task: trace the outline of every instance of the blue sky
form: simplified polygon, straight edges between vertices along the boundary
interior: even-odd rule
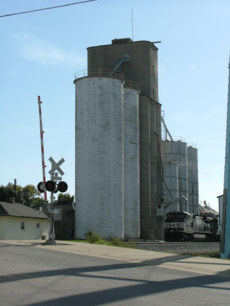
[[[1,124],[0,135],[1,143],[0,184],[7,184],[16,178],[19,185],[33,184],[37,185],[42,178],[37,96],[40,95],[43,102],[42,108],[47,179],[51,165],[47,158],[51,156],[57,161],[63,157],[66,162],[61,166],[65,174],[62,178],[69,184],[69,193],[74,194],[74,167],[75,163],[74,140],[74,112],[75,108],[74,89],[74,73],[87,68],[87,47],[111,43],[111,39],[128,37],[132,38],[131,9],[133,9],[133,18],[134,40],[163,41],[158,45],[159,99],[165,114],[166,123],[172,135],[184,137],[188,143],[195,143],[198,149],[199,163],[199,186],[200,200],[206,200],[213,208],[218,209],[217,195],[222,194],[224,169],[228,76],[228,67],[230,43],[230,1],[215,0],[178,0],[146,1],[99,0],[94,2],[57,9],[3,18],[0,18],[1,47],[0,52],[0,68],[1,81],[0,85],[1,101],[0,120]],[[0,2],[0,15],[75,2],[74,1],[62,0],[9,0]]]

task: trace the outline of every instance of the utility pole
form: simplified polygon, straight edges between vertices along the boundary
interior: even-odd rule
[[[16,200],[16,191],[17,181],[18,180],[14,179],[14,196]]]
[[[223,202],[222,219],[221,240],[221,244],[220,248],[221,254],[221,258],[228,259],[230,259],[230,60],[229,58],[228,70],[229,68],[228,87],[228,94],[227,113],[227,117],[226,138],[226,144],[225,161],[224,182]]]

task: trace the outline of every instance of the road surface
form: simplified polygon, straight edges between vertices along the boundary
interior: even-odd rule
[[[2,241],[0,245],[0,306],[19,305],[27,305],[64,306],[75,305],[79,306],[114,305],[147,306],[151,305],[162,306],[168,305],[173,306],[183,305],[190,306],[230,305],[230,278],[195,273],[161,267],[148,263],[134,263],[110,259],[56,251],[44,248],[37,248],[33,246],[19,246],[11,245]]]

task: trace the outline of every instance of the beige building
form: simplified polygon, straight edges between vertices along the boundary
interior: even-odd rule
[[[39,211],[34,210],[24,205],[16,203],[12,204],[13,203],[0,202],[0,240],[35,240],[42,239],[42,236],[47,236],[43,238],[48,238],[47,226],[48,228],[48,217],[43,213]]]

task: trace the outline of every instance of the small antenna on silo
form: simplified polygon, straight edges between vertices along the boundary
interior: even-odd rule
[[[131,17],[132,31],[132,40],[134,40],[133,31],[133,8],[131,11]]]

